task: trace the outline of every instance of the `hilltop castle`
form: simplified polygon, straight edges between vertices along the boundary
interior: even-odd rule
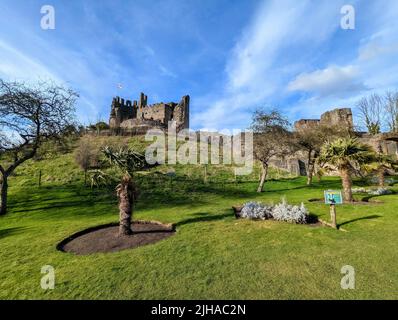
[[[166,103],[161,102],[150,105],[147,105],[147,96],[141,92],[139,101],[134,100],[132,103],[130,100],[125,100],[119,97],[115,97],[112,102],[109,123],[111,130],[130,130],[139,133],[143,133],[152,128],[156,128],[167,129],[169,121],[175,121],[176,123],[177,130],[185,129],[189,128],[189,107],[190,99],[189,95],[184,96],[179,103],[172,102]]]

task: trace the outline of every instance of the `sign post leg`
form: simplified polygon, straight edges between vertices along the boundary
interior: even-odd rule
[[[335,204],[331,204],[330,206],[330,210],[332,226],[333,228],[337,229],[336,215],[336,211]]]

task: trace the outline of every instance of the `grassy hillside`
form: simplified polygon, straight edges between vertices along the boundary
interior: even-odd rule
[[[81,256],[59,252],[55,247],[58,242],[76,232],[91,226],[117,221],[117,202],[112,188],[91,189],[83,185],[83,173],[75,163],[73,153],[68,153],[54,158],[28,162],[17,170],[16,174],[10,181],[10,210],[8,215],[0,218],[0,299],[7,299],[183,299],[357,299],[398,299],[398,275],[396,271],[398,234],[398,196],[390,195],[376,197],[383,203],[371,203],[364,205],[342,205],[337,208],[338,220],[348,232],[336,231],[330,228],[294,225],[272,221],[258,221],[236,220],[231,209],[232,205],[252,200],[274,202],[285,196],[290,203],[304,202],[313,214],[327,220],[329,207],[321,203],[308,202],[312,198],[322,198],[324,189],[340,188],[340,179],[328,177],[310,187],[305,186],[305,178],[285,177],[267,182],[263,194],[256,193],[258,168],[249,176],[236,179],[229,166],[208,166],[208,183],[203,182],[204,166],[159,166],[137,176],[142,193],[134,215],[134,219],[148,219],[177,224],[177,234],[159,243],[114,253]],[[41,270],[42,265],[53,265],[56,273],[56,289],[44,291],[40,288]],[[356,290],[344,290],[340,288],[341,268],[345,265],[352,265],[356,271]],[[271,178],[282,177],[284,173],[273,170]],[[42,186],[38,187],[38,172],[42,170]],[[141,145],[142,141],[132,139],[127,143]]]

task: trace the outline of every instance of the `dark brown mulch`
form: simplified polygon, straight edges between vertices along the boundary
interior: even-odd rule
[[[118,225],[109,225],[92,228],[86,230],[78,233],[61,242],[57,247],[61,251],[73,253],[79,255],[84,255],[98,253],[116,252],[121,250],[130,249],[157,242],[172,236],[175,232],[174,227],[170,225],[161,224],[156,222],[143,222],[139,221],[132,224],[132,235],[118,237]]]

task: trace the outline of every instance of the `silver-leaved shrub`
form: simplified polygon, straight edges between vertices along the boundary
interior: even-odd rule
[[[242,218],[253,219],[259,219],[263,220],[267,219],[272,218],[272,206],[265,205],[257,202],[249,202],[245,204],[244,205],[241,211],[240,215]]]
[[[253,219],[259,219],[263,220],[272,218],[278,221],[283,221],[287,222],[300,224],[304,224],[308,223],[309,217],[309,212],[305,207],[303,203],[299,206],[295,205],[289,205],[284,198],[280,203],[273,206],[271,205],[266,205],[256,202],[249,202],[244,205],[241,211],[240,215],[242,218]]]
[[[373,195],[386,195],[394,193],[389,189],[380,187],[381,188],[375,189],[377,190],[372,190],[368,191],[368,194]]]
[[[366,193],[368,192],[367,189],[366,189],[362,187],[357,187],[359,188],[352,188],[352,193],[356,194],[359,193]]]
[[[289,205],[284,198],[280,203],[274,206],[272,213],[274,219],[278,221],[283,221],[293,223],[301,224],[305,224],[308,222],[309,214],[308,210],[305,207],[303,203],[299,206],[295,205]]]

